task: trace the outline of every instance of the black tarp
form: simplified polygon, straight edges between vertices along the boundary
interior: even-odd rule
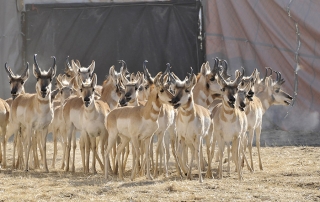
[[[200,2],[195,0],[185,1],[155,2],[135,3],[101,3],[79,4],[48,4],[26,5],[26,60],[33,65],[33,54],[38,54],[39,66],[47,70],[52,63],[50,56],[54,55],[57,59],[58,73],[63,72],[66,55],[72,59],[78,59],[82,66],[89,66],[94,59],[96,63],[96,72],[98,76],[98,82],[102,83],[111,65],[116,65],[117,71],[121,65],[116,61],[121,59],[126,61],[130,72],[142,71],[142,65],[144,60],[150,61],[147,65],[152,75],[166,69],[166,63],[171,63],[174,71],[181,77],[185,76],[191,66],[197,71],[204,59],[204,52],[200,49],[199,32],[199,16]],[[28,82],[27,92],[34,91],[34,82]]]

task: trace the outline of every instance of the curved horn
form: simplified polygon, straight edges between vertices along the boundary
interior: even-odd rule
[[[13,78],[13,73],[10,67],[9,68],[6,61],[5,65],[5,69],[7,73],[10,78]]]
[[[244,76],[245,70],[242,66],[241,69],[242,67],[242,72],[235,80],[233,84],[238,85],[239,85],[239,84],[242,80]]]
[[[266,72],[264,78],[260,81],[264,82],[266,78],[268,73],[268,69],[270,68],[266,67]]]
[[[223,65],[224,63],[223,68],[223,69],[222,73],[224,78],[226,79],[231,77],[231,75],[229,75],[227,71],[228,69],[228,64],[226,60],[223,60]]]
[[[118,60],[118,62],[122,64],[122,68],[121,66],[122,70],[122,71],[124,74],[129,73],[128,71],[126,62],[123,60]]]
[[[28,71],[29,69],[29,63],[27,62],[25,71],[22,73],[21,78],[27,79],[29,75]]]
[[[34,65],[35,69],[34,67],[34,71],[37,75],[41,75],[41,71],[37,62],[36,58],[37,54],[34,54]]]
[[[66,57],[65,66],[65,72],[70,71],[72,71],[72,68],[69,61],[69,56]]]
[[[147,79],[148,83],[153,83],[154,81],[154,80],[151,76],[147,68],[146,67],[146,63],[149,61],[145,60],[143,63],[144,76],[145,74],[146,78],[146,81]]]

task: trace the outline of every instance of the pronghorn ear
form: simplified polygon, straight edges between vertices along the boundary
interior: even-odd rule
[[[29,64],[27,61],[27,66],[24,72],[21,76],[21,78],[23,81],[24,83],[29,77]]]
[[[59,75],[56,79],[57,86],[60,90],[63,86],[60,80],[58,80],[62,77]],[[60,77],[59,78],[59,76],[60,76]]]
[[[109,77],[110,75],[112,79],[113,77],[113,80],[117,80],[117,75],[116,77],[115,68],[114,70],[115,66],[114,65],[110,67],[109,72]]]
[[[56,95],[59,93],[60,89],[58,88],[54,90],[51,92],[51,100],[55,99]]]
[[[80,68],[81,67],[77,65],[74,61],[75,60],[71,60],[71,65],[74,72],[78,72]]]
[[[95,72],[92,77],[91,85],[94,89],[96,87],[97,83],[97,76]]]
[[[78,89],[78,86],[76,81],[76,77],[74,77],[70,80],[69,85],[69,87],[73,88]]]
[[[88,68],[91,75],[94,71],[95,67],[95,61],[93,60],[91,64]]]
[[[192,75],[191,76],[191,82],[190,80],[191,87],[194,87],[195,86],[197,82],[196,75],[194,74]]]
[[[144,76],[145,75],[141,74],[140,75],[137,82],[137,85],[138,89],[140,85],[141,86],[144,82]]]
[[[200,70],[201,73],[204,77],[206,75],[207,69],[206,63],[203,63]]]

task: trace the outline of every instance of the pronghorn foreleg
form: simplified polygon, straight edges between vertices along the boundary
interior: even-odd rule
[[[261,125],[258,125],[256,128],[255,132],[256,134],[256,145],[258,152],[259,164],[260,170],[263,170],[262,162],[261,160],[260,145],[260,141],[261,129]]]
[[[104,165],[101,160],[98,154],[99,146],[100,145],[102,157],[104,157],[104,144],[99,143],[104,140],[102,140],[102,137],[101,135],[100,137],[96,138],[96,148],[95,152],[96,160],[97,160],[102,171],[104,171]]]
[[[30,126],[26,128],[25,133],[26,133],[25,136],[24,146],[25,156],[25,169],[23,170],[28,171],[29,171],[29,157],[32,141],[32,136],[36,134],[33,134],[34,132]]]
[[[53,153],[52,164],[51,166],[54,170],[55,166],[56,159],[57,153],[57,136],[58,130],[54,130],[52,131],[53,141],[53,149],[54,149]]]
[[[195,155],[195,149],[193,144],[192,144],[188,145],[188,148],[190,148],[191,156],[191,158],[189,164],[189,168],[187,174],[187,179],[191,180],[193,179],[192,172],[193,163]],[[198,164],[200,169],[201,169],[201,164]],[[201,159],[200,161],[200,157],[198,163],[200,163]],[[200,152],[199,153],[200,155]]]
[[[242,180],[242,169],[241,165],[240,150],[241,138],[239,137],[235,137],[232,142],[232,152],[233,150],[232,154],[235,164],[238,175],[238,179],[241,180]]]
[[[212,156],[211,147],[212,143],[210,142],[211,136],[207,135],[205,136],[206,148],[208,161],[208,165],[206,175],[207,178],[213,178],[212,172],[211,170],[212,158],[211,154]]]
[[[49,172],[47,163],[46,152],[46,142],[48,131],[48,129],[46,128],[40,131],[42,132],[40,133],[39,134],[41,138],[41,143],[42,149],[43,159],[42,157],[43,163],[42,161],[44,171],[47,172]]]
[[[85,164],[84,173],[89,173],[89,163],[90,153],[91,143],[92,145],[90,137],[88,135],[84,130],[81,134],[81,137],[82,135],[85,139]]]
[[[96,152],[97,154],[96,149],[96,137],[91,137],[90,135],[89,139],[90,137],[90,144],[92,152],[92,173],[95,174],[97,173],[96,168]]]
[[[223,139],[221,137],[217,137],[217,139],[219,150],[218,152],[219,156],[218,174],[217,177],[218,175],[218,179],[222,179],[223,173],[221,172],[223,172],[222,168],[223,160],[223,156],[225,147],[225,143]],[[220,136],[220,134],[216,134],[219,136]]]
[[[164,163],[165,173],[165,177],[168,177],[168,165],[170,157],[170,150],[169,152],[170,146],[170,136],[168,131],[166,131],[164,135],[163,147],[164,149]]]
[[[65,171],[68,172],[69,170],[70,157],[71,147],[71,142],[73,130],[75,130],[74,126],[72,125],[74,124],[70,124],[70,126],[67,125],[66,129],[67,141],[66,162],[66,166]]]
[[[203,182],[202,171],[201,164],[201,160],[203,160],[203,156],[202,158],[201,155],[202,149],[201,151],[203,139],[202,136],[197,136],[197,138],[194,144],[194,148],[196,152],[195,151],[196,159],[198,162],[198,169],[199,181],[200,183]],[[209,144],[210,146],[210,143]],[[209,152],[210,154],[210,151]]]
[[[161,151],[161,147],[163,146],[163,142],[164,134],[161,130],[158,134],[157,132],[157,136],[158,142],[157,140],[157,145],[155,153],[155,158],[156,162],[155,160],[154,173],[154,177],[157,177],[158,175],[158,170],[160,173],[162,156]],[[160,155],[160,165],[158,165],[159,157]],[[158,169],[158,167],[160,167],[159,170]]]
[[[38,137],[38,133],[36,132],[34,136],[32,136],[32,142],[31,142],[33,157],[33,163],[34,169],[39,169],[40,167],[38,155],[37,148],[38,150],[38,139],[41,137]],[[40,150],[41,152],[41,147],[39,148]]]
[[[151,176],[150,169],[150,151],[151,137],[147,137],[149,138],[146,138],[144,142],[145,144],[145,160],[147,167],[147,179],[152,180],[153,180],[153,177]]]
[[[80,135],[79,144],[80,150],[82,162],[83,169],[83,173],[86,173],[85,155],[86,143],[87,145],[86,140],[87,139],[86,136],[83,134]]]
[[[75,170],[75,162],[76,148],[77,144],[76,143],[76,132],[78,131],[74,130],[73,129],[72,135],[73,149],[73,155],[72,166],[71,170],[74,174]]]

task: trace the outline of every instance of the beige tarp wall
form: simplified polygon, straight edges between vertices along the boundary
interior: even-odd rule
[[[312,0],[306,0],[302,1],[294,0],[270,0],[265,1],[257,0],[232,0],[228,1],[218,0],[203,0],[206,37],[206,48],[207,60],[212,61],[217,56],[227,59],[229,63],[231,73],[243,66],[249,75],[256,67],[264,76],[265,72],[265,67],[270,67],[273,69],[281,72],[286,81],[282,88],[287,92],[294,96],[295,86],[297,83],[297,94],[295,103],[293,107],[275,106],[271,107],[264,117],[264,124],[269,123],[273,127],[279,127],[286,130],[315,131],[319,128],[320,94],[320,80],[319,76],[320,70],[320,1]],[[297,66],[298,62],[301,68],[297,73],[297,81],[295,81],[295,73]],[[285,117],[288,111],[288,115],[285,119]]]

